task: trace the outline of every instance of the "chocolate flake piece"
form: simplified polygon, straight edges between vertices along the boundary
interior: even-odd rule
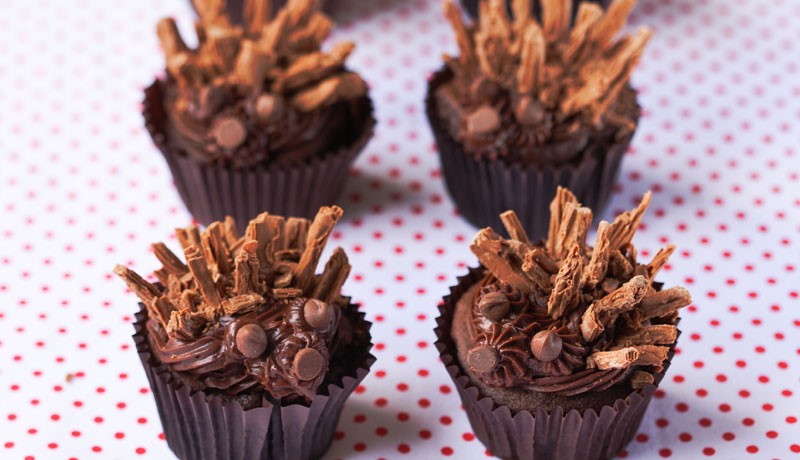
[[[225,117],[217,120],[212,129],[212,135],[216,143],[221,147],[230,150],[237,148],[244,142],[247,136],[247,131],[242,122],[237,117]]]
[[[513,62],[508,54],[511,41],[511,24],[506,12],[506,0],[490,0],[480,3],[481,13],[479,18],[480,26],[475,33],[475,49],[481,71],[492,80],[498,81],[503,79],[507,68]]]
[[[543,248],[535,247],[525,253],[524,260],[522,267],[522,271],[543,291],[549,291],[552,287],[551,277],[559,272],[559,267],[547,254]]]
[[[477,373],[489,373],[496,369],[500,359],[498,351],[492,347],[484,345],[480,345],[469,350],[467,357],[467,362],[472,370]]]
[[[586,288],[592,289],[605,278],[610,254],[610,243],[607,235],[609,224],[605,221],[601,221],[598,227],[595,245],[592,251],[591,258],[584,272],[583,278],[583,282]]]
[[[180,35],[175,22],[173,18],[164,18],[158,21],[156,31],[164,54],[168,59],[180,53],[186,52],[188,48]]]
[[[478,302],[478,308],[481,314],[490,321],[498,322],[507,316],[510,310],[510,304],[507,297],[501,292],[490,292],[483,295]]]
[[[621,249],[631,242],[640,222],[650,203],[652,198],[652,193],[648,191],[644,195],[642,200],[637,208],[631,211],[627,211],[619,215],[610,226],[608,230],[608,235],[611,251]]]
[[[248,33],[253,34],[259,34],[263,28],[269,21],[272,14],[272,0],[246,0],[243,13],[244,20],[243,21]]]
[[[203,331],[208,323],[204,314],[185,309],[172,312],[168,323],[164,329],[170,334],[177,335],[183,339],[188,340],[196,339]]]
[[[181,246],[184,251],[193,246],[198,248],[202,246],[200,233],[198,227],[193,225],[185,228],[180,228],[175,230],[177,238]]]
[[[302,381],[306,381],[314,379],[322,373],[326,364],[324,359],[320,352],[312,348],[304,348],[297,353],[293,361],[293,370],[298,379]]]
[[[280,92],[296,90],[314,81],[319,81],[324,79],[341,69],[347,59],[355,48],[355,44],[349,41],[335,45],[329,54],[319,52],[303,55],[296,59],[285,71],[275,83],[275,89]]]
[[[467,118],[466,123],[467,132],[471,135],[481,136],[490,134],[496,131],[500,126],[501,122],[500,117],[495,109],[488,105],[483,105],[470,114]]]
[[[135,293],[143,303],[148,304],[161,295],[157,288],[133,271],[122,265],[116,265],[114,269],[114,273],[125,281],[131,291]]]
[[[241,42],[239,52],[234,65],[233,73],[238,84],[248,86],[256,86],[262,83],[269,69],[273,64],[271,56],[263,53],[258,49],[258,45],[255,41],[246,39]]]
[[[263,354],[266,350],[268,345],[268,338],[266,333],[263,328],[256,324],[245,324],[237,330],[235,339],[236,347],[242,355],[248,358],[257,358]]]
[[[643,345],[669,345],[675,342],[677,338],[677,328],[673,325],[649,325],[637,330],[617,338],[615,343],[620,346]]]
[[[522,270],[523,257],[521,243],[503,239],[490,228],[485,228],[478,233],[469,247],[483,265],[499,279],[503,280],[509,284],[525,293],[532,293],[535,288],[535,284]]]
[[[320,299],[326,302],[331,302],[338,297],[341,289],[351,270],[351,266],[348,261],[347,256],[341,248],[337,247],[326,264],[322,274],[319,278],[313,292],[312,297]]]
[[[584,339],[588,342],[595,340],[606,328],[610,324],[622,313],[632,310],[641,302],[647,292],[648,286],[647,280],[642,276],[636,276],[613,292],[605,297],[595,300],[583,314],[580,328]]]
[[[559,253],[556,249],[556,245],[559,240],[559,235],[565,209],[568,205],[572,204],[579,205],[577,198],[566,188],[560,186],[557,188],[556,195],[550,205],[550,221],[547,242],[547,248],[549,253],[557,258]]]
[[[205,312],[208,318],[213,320],[216,314],[220,311],[221,306],[221,297],[215,285],[208,267],[208,263],[200,250],[195,247],[192,247],[186,250],[185,254],[189,268],[194,278],[197,283],[204,300],[209,307]]]
[[[561,353],[563,345],[563,339],[554,331],[548,330],[544,330],[535,334],[531,340],[530,346],[531,351],[535,358],[541,361],[546,362],[552,361],[559,357]]]
[[[248,294],[244,294],[222,300],[223,309],[226,315],[232,315],[243,314],[255,310],[265,302],[264,298],[260,295],[253,293]]]
[[[679,309],[691,304],[692,301],[690,293],[684,288],[680,287],[673,287],[662,291],[651,294],[643,298],[639,306],[638,311],[642,320],[651,318],[664,317],[668,316]]]
[[[316,268],[329,236],[333,228],[341,217],[343,213],[342,209],[337,206],[330,207],[322,207],[317,214],[308,231],[306,242],[306,246],[301,258],[294,271],[295,276],[298,288],[305,292],[310,288]]]
[[[630,384],[633,389],[639,389],[651,384],[653,384],[655,380],[653,375],[645,371],[637,370],[632,373],[630,380]]]
[[[532,124],[534,118],[527,114],[529,107],[534,107],[534,97],[528,96],[537,89],[544,77],[546,45],[544,37],[541,29],[536,23],[532,23],[525,30],[522,37],[520,63],[516,73],[517,82],[519,94],[524,95],[517,109],[517,121],[524,122],[520,119],[524,117],[527,118],[523,124]],[[525,107],[520,107],[525,100]]]
[[[301,289],[295,288],[276,288],[272,289],[272,296],[277,299],[283,299],[302,296],[303,292]]]
[[[578,245],[582,248],[585,244],[587,234],[592,220],[592,212],[588,208],[582,207],[577,203],[566,203],[563,208],[562,215],[562,220],[558,226],[558,230],[554,247],[554,256],[562,259],[573,246]]]
[[[527,245],[532,245],[522,225],[514,211],[509,210],[504,212],[499,216],[511,238]]]
[[[467,28],[463,20],[463,16],[461,10],[454,4],[454,0],[445,0],[444,7],[445,16],[455,31],[456,40],[460,53],[460,61],[463,68],[469,68],[477,63],[477,58],[475,54],[473,41],[471,35],[467,32]]]
[[[628,368],[636,362],[640,355],[639,351],[634,347],[627,347],[610,351],[600,351],[592,353],[587,359],[587,368],[595,368],[599,370],[616,369],[621,369]]]
[[[572,6],[573,2],[570,0],[541,0],[542,14],[542,21],[544,33],[550,41],[556,40],[568,31],[572,16]]]
[[[647,271],[648,279],[652,281],[660,270],[665,266],[668,261],[669,257],[673,254],[676,248],[672,243],[665,248],[659,249],[659,250],[651,262],[647,264]]]
[[[367,85],[359,75],[354,73],[344,72],[338,75],[330,77],[322,81],[317,85],[296,94],[292,99],[293,105],[303,112],[310,112],[319,108],[332,105],[339,101],[358,98],[364,96],[367,92]]]
[[[579,300],[579,294],[581,290],[581,280],[584,261],[580,245],[575,244],[568,254],[556,277],[553,289],[548,300],[547,311],[550,316],[555,319],[562,317],[575,307]]]
[[[316,299],[310,299],[304,304],[303,311],[303,315],[305,320],[310,326],[316,330],[323,330],[329,327],[334,318],[334,310],[331,305],[323,301]]]

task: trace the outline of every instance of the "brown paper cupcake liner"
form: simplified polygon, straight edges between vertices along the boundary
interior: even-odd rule
[[[461,0],[462,5],[469,15],[474,18],[478,17],[479,8],[478,7],[480,0]],[[573,19],[577,12],[578,7],[581,2],[584,1],[601,4],[606,9],[611,0],[573,0]],[[540,0],[531,0],[534,8],[534,12],[538,17],[540,14]]]
[[[581,203],[600,214],[609,201],[623,158],[633,136],[633,132],[611,145],[596,145],[586,152],[578,163],[559,166],[549,166],[509,164],[502,160],[478,159],[466,152],[461,143],[454,139],[438,115],[434,93],[437,88],[451,79],[453,74],[445,68],[433,75],[428,87],[426,102],[426,111],[439,151],[442,170],[449,193],[465,219],[477,227],[491,227],[499,232],[506,233],[498,215],[507,210],[514,210],[531,239],[535,241],[546,236],[549,224],[549,204],[555,195],[558,186],[566,187],[573,192]]]
[[[462,368],[457,356],[457,348],[451,336],[451,328],[457,302],[472,286],[484,277],[484,267],[471,268],[468,274],[458,278],[458,284],[450,289],[450,293],[439,307],[440,314],[435,331],[438,340],[435,344],[440,353],[440,357],[455,385],[474,432],[492,454],[503,459],[542,460],[588,460],[613,458],[626,446],[636,433],[649,403],[671,362],[674,351],[674,344],[662,372],[654,375],[655,383],[634,391],[626,397],[603,407],[599,412],[593,409],[568,411],[558,407],[551,411],[539,408],[533,411],[524,410],[514,413],[506,406],[496,404],[491,398],[483,394]]]
[[[248,168],[234,168],[222,162],[201,164],[181,150],[171,147],[167,141],[165,132],[166,115],[163,103],[164,82],[157,80],[145,90],[143,113],[146,127],[154,142],[165,158],[180,196],[193,217],[204,225],[223,220],[227,216],[231,216],[238,222],[247,222],[262,212],[267,211],[273,214],[312,218],[320,207],[333,204],[341,191],[348,174],[350,166],[372,137],[375,124],[371,101],[365,100],[365,113],[369,114],[355,142],[338,150],[296,165],[284,166],[260,165]]]
[[[134,340],[142,363],[151,386],[168,445],[178,458],[185,460],[250,460],[254,459],[299,460],[319,458],[329,449],[345,401],[367,374],[376,358],[368,352],[372,346],[369,330],[371,323],[365,321],[355,305],[350,304],[342,312],[358,332],[361,348],[357,354],[338,350],[331,361],[347,368],[340,371],[332,366],[331,374],[322,385],[310,404],[274,404],[265,398],[261,407],[244,410],[238,402],[202,392],[193,392],[151,354],[145,325],[148,318],[144,305],[140,304],[140,311],[136,316]]]

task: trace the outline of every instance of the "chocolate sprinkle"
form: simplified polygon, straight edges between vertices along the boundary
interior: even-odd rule
[[[334,318],[334,313],[333,309],[329,304],[317,299],[309,299],[305,304],[303,310],[304,319],[310,326],[317,330],[322,330],[328,327]]]
[[[221,118],[216,121],[212,132],[216,143],[223,148],[231,150],[236,148],[243,143],[247,136],[247,132],[242,122],[234,117]]]
[[[468,353],[467,360],[473,371],[480,373],[485,373],[493,371],[499,363],[499,353],[493,348],[488,346],[482,345],[472,348]]]
[[[563,341],[559,335],[553,331],[543,330],[534,335],[531,341],[531,351],[535,358],[541,361],[547,362],[555,360],[561,353],[563,345]]]
[[[482,315],[491,321],[496,322],[506,317],[510,309],[510,304],[507,297],[502,292],[490,292],[482,296],[478,304],[478,307]]]

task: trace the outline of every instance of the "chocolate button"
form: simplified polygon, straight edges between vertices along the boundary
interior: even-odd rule
[[[531,351],[538,360],[546,362],[556,359],[561,353],[563,345],[563,340],[558,334],[552,331],[544,330],[534,335],[531,341]]]
[[[483,295],[478,303],[478,308],[482,315],[491,321],[496,322],[506,317],[510,309],[510,305],[506,296],[500,292],[490,292],[484,295]]]
[[[281,99],[269,94],[261,94],[256,101],[256,113],[259,119],[263,121],[266,121],[278,114],[282,111],[282,104]]]
[[[217,120],[213,129],[213,137],[218,145],[226,149],[233,149],[241,145],[244,141],[247,135],[246,129],[245,128],[241,121],[234,117],[226,117]]]
[[[469,134],[480,135],[490,134],[496,131],[500,126],[500,119],[499,115],[495,109],[487,105],[483,105],[470,114],[467,120],[467,130]]]
[[[330,325],[333,319],[333,309],[329,304],[317,299],[310,299],[304,304],[303,312],[304,318],[308,324],[316,330],[320,330],[324,329]]]
[[[490,372],[496,368],[499,362],[499,354],[494,348],[484,345],[480,345],[469,350],[467,357],[467,361],[473,371],[481,373]]]
[[[296,353],[293,363],[293,369],[296,376],[301,380],[306,381],[311,380],[319,376],[322,371],[325,364],[323,357],[316,349],[310,348],[305,348]]]
[[[266,333],[258,324],[248,324],[241,327],[236,334],[236,346],[241,354],[248,358],[256,358],[262,355],[267,348],[268,340]]]
[[[544,107],[539,102],[528,96],[523,96],[518,103],[515,112],[515,116],[518,122],[525,125],[534,125],[544,122]]]

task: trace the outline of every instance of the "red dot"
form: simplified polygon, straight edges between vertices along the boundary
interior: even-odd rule
[[[403,454],[407,454],[412,449],[406,444],[399,444],[397,448],[398,451]]]
[[[755,421],[751,418],[747,417],[742,420],[743,425],[747,426],[751,426],[754,425]]]
[[[432,435],[432,433],[428,430],[422,430],[419,432],[419,436],[423,439],[429,439]]]
[[[451,417],[445,415],[440,417],[440,423],[443,425],[449,425],[453,422],[452,421]]]
[[[733,441],[735,438],[736,437],[734,433],[730,432],[727,432],[723,434],[722,437],[725,441]]]
[[[792,444],[790,447],[790,450],[794,453],[800,453],[800,445],[796,444]]]
[[[450,456],[453,455],[454,452],[452,448],[448,447],[443,447],[441,450],[442,455],[446,456]]]
[[[361,452],[365,450],[367,446],[363,443],[356,443],[353,447],[353,449],[359,452]]]
[[[671,449],[663,448],[659,450],[659,455],[664,458],[671,457],[672,453]]]
[[[774,439],[778,437],[778,433],[776,431],[772,430],[771,430],[766,433],[767,438]]]
[[[475,439],[475,435],[471,433],[464,433],[462,436],[462,438],[466,441],[472,441]]]
[[[747,452],[753,454],[758,452],[759,450],[759,448],[757,446],[753,445],[749,445],[746,449]]]
[[[704,455],[709,456],[713,456],[715,453],[715,449],[710,447],[707,447],[703,449],[703,451]]]
[[[701,418],[698,423],[702,426],[704,427],[708,427],[712,425],[712,421],[708,418]]]
[[[691,434],[684,432],[685,433],[681,433],[679,436],[680,441],[685,442],[690,442],[693,438]]]

